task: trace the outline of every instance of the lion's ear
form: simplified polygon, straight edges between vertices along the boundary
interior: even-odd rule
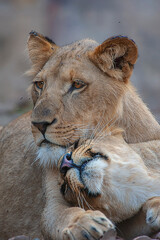
[[[89,57],[92,62],[104,72],[111,76],[112,77],[125,81],[129,78],[132,72],[133,68],[138,56],[138,50],[136,44],[131,40],[126,37],[118,36],[117,37],[113,37],[108,39],[105,41],[91,52],[89,52]]]
[[[46,37],[34,31],[31,31],[30,34],[28,41],[28,46],[29,58],[31,59],[32,65],[32,71],[39,72],[41,69],[48,60],[53,53],[55,52],[58,47],[53,41]]]

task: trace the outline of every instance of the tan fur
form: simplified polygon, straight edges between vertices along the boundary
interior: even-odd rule
[[[154,197],[150,199],[142,206],[142,207],[139,212],[129,219],[126,220],[119,224],[118,225],[119,230],[120,228],[121,233],[125,239],[132,239],[139,234],[144,235],[151,235],[151,233],[153,234],[159,231],[160,229],[160,197]]]
[[[87,39],[63,47],[59,47],[38,33],[32,32],[28,42],[28,47],[32,65],[30,73],[34,77],[31,89],[31,93],[34,104],[33,111],[17,119],[1,130],[0,135],[0,164],[1,168],[0,203],[0,223],[0,239],[7,239],[13,235],[30,234],[31,237],[41,237],[40,228],[40,215],[44,205],[44,201],[42,187],[42,170],[35,162],[37,158],[36,153],[38,150],[38,156],[42,156],[41,165],[46,166],[54,165],[65,150],[65,146],[90,133],[97,125],[103,128],[106,123],[115,121],[117,126],[124,128],[125,139],[131,143],[151,140],[160,139],[160,127],[148,109],[139,97],[129,81],[137,55],[137,47],[131,40],[121,37],[117,37],[117,40],[113,39],[108,40],[98,47],[98,45],[95,41]],[[41,147],[38,147],[45,138],[38,129],[32,123],[32,133],[31,132],[31,120],[38,123],[45,122],[49,123],[45,135],[46,139],[52,143],[50,144],[43,143]],[[66,93],[76,79],[86,82],[85,88],[76,90],[70,93]],[[36,81],[44,81],[44,86],[42,90],[36,88]],[[58,120],[53,124],[49,124],[56,118]],[[55,204],[58,208],[59,200],[57,204],[55,197]],[[55,211],[54,216],[60,213]],[[49,219],[54,222],[51,215]],[[32,136],[33,132],[35,143]]]
[[[10,124],[2,129],[0,133],[0,184],[0,228],[0,240],[7,240],[11,237],[24,234],[33,237],[42,237],[40,231],[40,225],[41,213],[38,209],[43,209],[44,205],[44,197],[42,189],[42,171],[37,164],[33,164],[37,148],[34,142],[33,137],[31,132],[30,119],[30,113],[28,113],[10,123]]]
[[[32,90],[32,97],[35,105],[32,114],[32,121],[36,123],[46,122],[48,125],[45,134],[45,138],[53,144],[64,145],[72,143],[76,141],[78,137],[88,133],[88,128],[94,128],[100,120],[105,124],[112,120],[116,121],[118,126],[122,127],[125,131],[125,138],[127,142],[137,142],[160,139],[160,127],[142,101],[137,95],[129,80],[131,74],[138,55],[136,46],[133,41],[123,37],[118,37],[109,39],[97,47],[97,43],[92,40],[86,39],[60,48],[56,47],[54,52],[47,52],[50,56],[49,60],[45,63],[43,68],[39,70],[33,82],[44,81],[44,86],[42,90],[38,90],[33,83]],[[32,124],[32,132],[37,144],[40,145],[44,137],[36,126]],[[32,47],[32,41],[35,45],[36,37],[31,36],[28,42],[29,52],[32,52],[32,58],[38,58],[37,50]],[[84,88],[78,89],[70,92],[70,88],[77,79],[82,81],[86,84]],[[43,48],[49,46],[46,40],[38,51],[44,54]],[[38,45],[41,34],[36,41]],[[56,122],[52,123],[56,118]],[[43,59],[40,55],[40,60]]]
[[[116,224],[126,220],[124,225],[124,223],[118,225],[119,234],[126,239],[130,239],[141,234],[150,234],[160,229],[160,190],[159,186],[160,178],[160,154],[159,149],[160,145],[160,141],[154,141],[154,147],[152,142],[134,144],[128,145],[124,141],[116,131],[113,131],[112,135],[101,138],[86,141],[71,153],[71,161],[78,166],[82,166],[89,158],[89,162],[79,170],[74,166],[67,171],[65,176],[62,172],[62,181],[61,186],[65,187],[63,193],[65,200],[73,206],[83,208],[86,210],[90,208],[92,209],[101,211],[109,219]],[[94,153],[100,153],[109,159],[102,159],[104,158],[98,155],[96,159],[91,155]],[[64,159],[65,158],[61,158],[59,165],[61,170]],[[75,238],[84,239],[77,236],[73,228],[73,234]],[[97,231],[101,230],[101,226],[97,226]],[[85,226],[86,218],[81,226]],[[85,228],[89,231],[91,226]],[[135,217],[131,218],[131,217],[137,214]],[[153,166],[153,159],[155,163]]]
[[[48,169],[46,173],[46,180],[45,178],[46,185],[46,205],[44,209],[42,220],[42,224],[43,234],[45,237],[45,239],[68,239],[72,239],[72,233],[76,235],[76,239],[85,239],[84,235],[86,227],[92,235],[93,233],[97,234],[97,239],[110,229],[114,229],[114,226],[109,219],[106,218],[104,214],[99,211],[94,212],[92,211],[85,211],[81,208],[77,207],[73,207],[71,204],[67,203],[60,192],[61,180],[58,176],[59,176],[59,172],[55,169]],[[96,233],[95,230],[91,229],[92,225],[96,230],[99,225],[99,231]],[[83,225],[85,221],[85,226]]]

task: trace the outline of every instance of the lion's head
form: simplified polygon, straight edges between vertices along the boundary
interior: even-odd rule
[[[61,175],[61,192],[66,201],[70,202],[72,205],[87,209],[89,208],[102,211],[108,218],[115,222],[118,222],[126,219],[132,216],[140,209],[142,205],[149,197],[151,193],[151,185],[147,184],[151,181],[148,172],[141,158],[123,139],[121,130],[113,127],[112,130],[107,131],[107,133],[95,138],[86,140],[74,145],[70,151],[60,158],[58,165]]]
[[[34,105],[32,116],[32,132],[36,143],[40,148],[40,156],[46,161],[45,157],[55,158],[55,151],[57,156],[56,159],[64,152],[64,147],[68,146],[84,135],[89,135],[90,131],[101,121],[105,124],[121,115],[122,107],[121,100],[124,93],[135,62],[137,58],[137,48],[134,42],[126,37],[119,37],[111,38],[99,45],[95,41],[88,39],[82,40],[63,47],[59,47],[49,39],[35,32],[31,32],[28,43],[29,55],[32,62],[32,68],[30,72],[34,77],[31,92]],[[52,154],[54,148],[54,157]],[[51,154],[48,153],[50,148]],[[47,156],[45,154],[47,149]]]

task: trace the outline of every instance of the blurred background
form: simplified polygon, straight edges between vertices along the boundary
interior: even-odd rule
[[[29,69],[30,64],[27,55],[27,41],[28,35],[31,30],[35,30],[51,38],[59,45],[64,45],[83,38],[92,38],[100,43],[109,37],[116,35],[123,35],[132,38],[138,46],[139,50],[139,58],[135,67],[133,75],[131,79],[143,99],[157,119],[160,123],[160,0],[66,0],[0,0],[0,125],[4,125],[21,114],[31,109],[32,105],[26,91],[29,85],[31,80],[24,76],[25,71]]]

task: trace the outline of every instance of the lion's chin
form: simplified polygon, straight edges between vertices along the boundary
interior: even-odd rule
[[[39,148],[37,152],[37,156],[36,161],[38,161],[40,166],[47,167],[53,166],[57,166],[58,161],[61,156],[65,154],[66,150],[66,148],[62,146],[51,144],[42,144]]]

